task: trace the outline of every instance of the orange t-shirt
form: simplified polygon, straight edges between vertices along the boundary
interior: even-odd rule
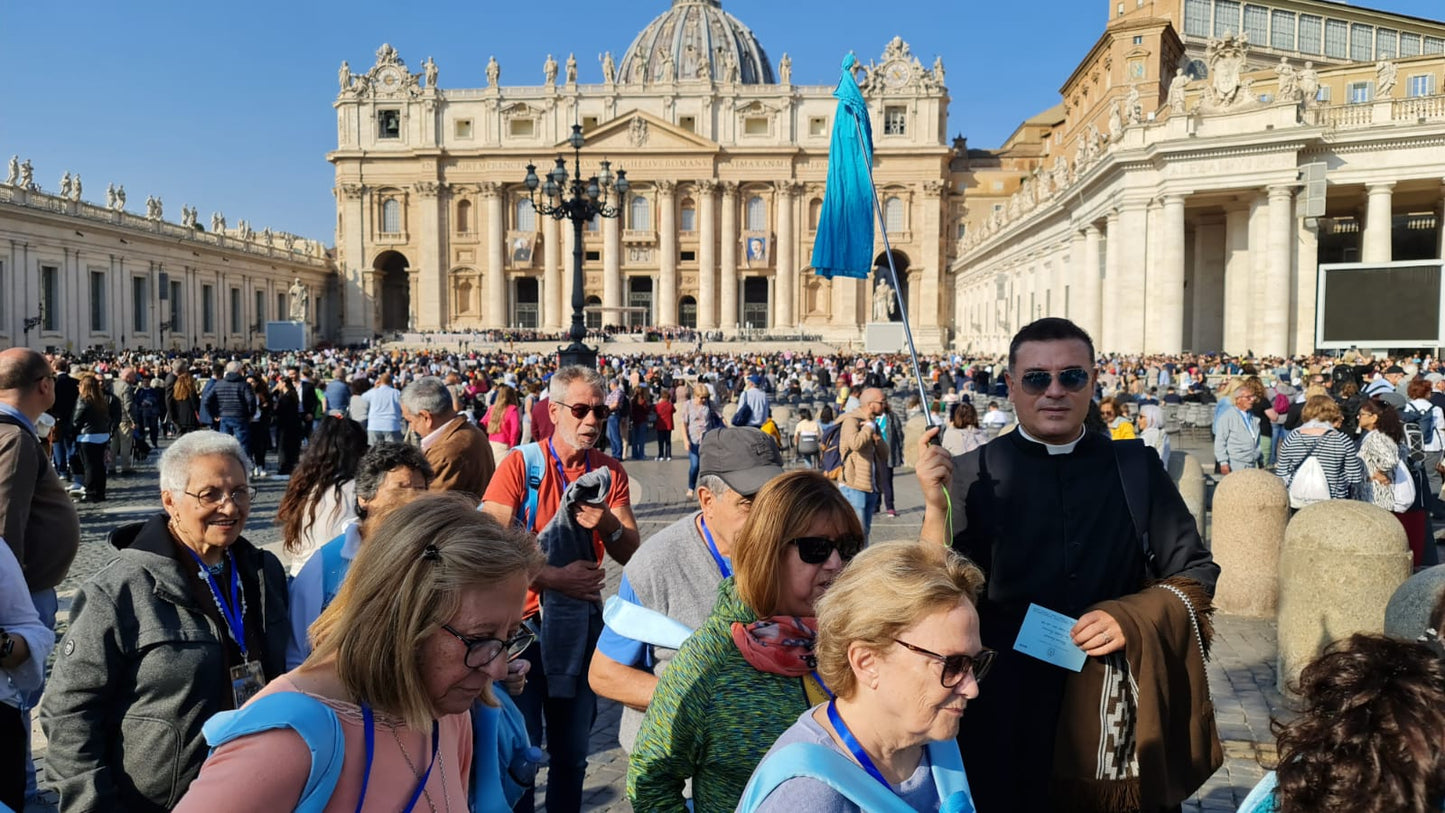
[[[482,500],[507,506],[512,515],[516,515],[526,496],[526,467],[521,451],[513,451],[499,463]],[[615,508],[630,505],[630,486],[628,476],[621,462],[595,449],[589,451],[577,465],[563,468],[568,485],[588,471],[604,465],[612,471],[612,482],[607,501],[608,507]],[[550,522],[558,508],[564,487],[558,480],[558,462],[546,444],[542,444],[544,460],[542,480],[538,488],[536,516],[529,530],[535,534]],[[526,617],[534,614],[540,609],[540,595],[529,586],[524,610]],[[594,532],[593,539],[597,561],[601,562],[606,551],[600,534]]]

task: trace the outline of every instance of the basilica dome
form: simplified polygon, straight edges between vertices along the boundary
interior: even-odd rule
[[[735,81],[745,84],[771,84],[776,82],[768,57],[752,31],[735,17],[721,9],[721,0],[672,0],[672,7],[649,24],[630,45],[618,66],[618,81],[635,83],[669,80],[675,78],[679,81],[708,78],[718,81]]]

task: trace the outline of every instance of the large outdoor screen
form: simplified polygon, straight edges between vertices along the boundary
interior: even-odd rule
[[[1316,336],[1316,347],[1328,349],[1356,347],[1377,349],[1445,346],[1445,328],[1442,324],[1442,262],[1437,260],[1373,264],[1328,264],[1319,266],[1318,306]]]

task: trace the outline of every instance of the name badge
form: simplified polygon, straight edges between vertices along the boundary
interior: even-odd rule
[[[261,664],[257,661],[252,660],[230,669],[230,675],[234,701],[234,708],[239,709],[263,688],[265,681]]]
[[[1086,654],[1074,643],[1070,632],[1077,620],[1035,604],[1030,605],[1014,645],[1015,650],[1051,664],[1077,672],[1081,670],[1087,658]]]

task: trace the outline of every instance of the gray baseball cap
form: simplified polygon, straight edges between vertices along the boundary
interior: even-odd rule
[[[699,477],[714,475],[719,477],[733,490],[744,496],[753,496],[770,480],[783,473],[783,462],[779,448],[772,438],[756,428],[724,426],[707,432],[702,439],[699,455]]]

